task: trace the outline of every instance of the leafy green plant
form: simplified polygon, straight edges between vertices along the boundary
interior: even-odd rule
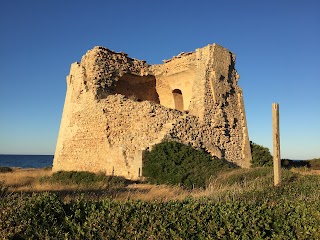
[[[252,162],[252,167],[271,166],[273,165],[273,158],[268,148],[262,146],[252,142],[250,142],[252,158],[251,164]]]
[[[63,208],[63,204],[56,195],[47,193],[42,194],[34,194],[30,196],[17,195],[12,195],[5,199],[6,201],[1,203],[0,212],[0,235],[1,239],[50,239],[50,236],[55,236],[61,239],[64,226],[63,226],[65,214]]]
[[[196,150],[190,146],[175,142],[163,142],[158,144],[150,151],[145,152],[143,162],[143,174],[149,182],[157,184],[166,184],[181,185],[188,188],[199,187],[205,187],[211,177],[216,177],[218,173],[238,167],[222,159],[213,159],[210,154],[202,150]]]

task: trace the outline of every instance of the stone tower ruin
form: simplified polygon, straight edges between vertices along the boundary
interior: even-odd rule
[[[53,165],[53,171],[81,171],[104,172],[108,175],[114,175],[123,176],[129,179],[138,179],[142,174],[143,151],[165,140],[172,140],[190,145],[197,149],[205,149],[213,156],[226,159],[242,167],[250,167],[251,154],[243,100],[242,91],[238,84],[239,75],[235,69],[235,55],[228,50],[216,44],[212,44],[188,53],[182,53],[158,65],[149,65],[144,61],[131,58],[124,53],[118,53],[103,47],[95,47],[84,55],[80,63],[76,62],[71,65],[70,73],[67,77],[67,90],[59,134],[57,142]]]

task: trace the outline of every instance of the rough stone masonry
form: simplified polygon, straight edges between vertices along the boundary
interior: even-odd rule
[[[239,75],[235,69],[235,55],[228,50],[216,44],[211,44],[194,52],[182,53],[158,65],[149,65],[144,61],[131,58],[124,53],[115,52],[103,47],[95,47],[84,55],[80,63],[76,62],[71,65],[70,73],[67,77],[67,90],[59,134],[57,142],[53,165],[53,171],[82,171],[103,172],[108,175],[124,176],[129,179],[136,179],[142,176],[143,151],[165,140],[172,140],[190,145],[197,149],[205,149],[213,156],[226,159],[242,167],[250,167],[251,154],[242,91],[238,84]]]

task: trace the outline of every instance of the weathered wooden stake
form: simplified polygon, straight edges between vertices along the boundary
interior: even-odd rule
[[[280,138],[279,119],[279,104],[277,103],[273,103],[272,106],[272,115],[273,135],[273,155],[274,175],[274,185],[276,186],[280,184],[281,182],[281,167],[280,148]]]

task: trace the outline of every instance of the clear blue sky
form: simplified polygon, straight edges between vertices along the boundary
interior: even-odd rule
[[[27,0],[2,0],[0,6],[0,153],[39,154],[53,154],[58,133],[66,89],[65,77],[68,75],[71,62],[80,61],[81,56],[96,45],[104,46],[116,51],[126,52],[132,57],[145,60],[150,64],[158,63],[182,52],[192,51],[212,43],[217,43],[237,54],[236,68],[241,76],[239,85],[243,88],[250,140],[267,147],[272,151],[271,105],[274,101],[280,104],[281,158],[300,159],[308,159],[320,156],[320,7],[320,0],[289,0],[247,1],[233,0],[225,1],[203,0],[191,1],[185,0],[137,1],[117,1]]]

